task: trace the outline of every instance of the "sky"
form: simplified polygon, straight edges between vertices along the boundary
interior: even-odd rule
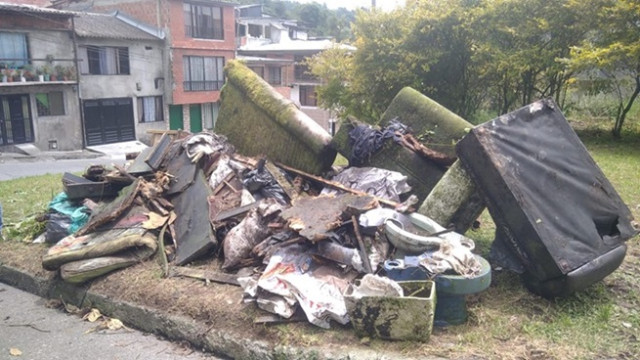
[[[353,10],[360,7],[370,7],[372,2],[371,0],[293,0],[302,3],[309,2],[313,2],[313,1],[326,4],[328,8],[335,9],[340,7],[344,7],[350,10]],[[398,6],[402,6],[404,4],[404,0],[376,0],[376,6],[381,9],[386,10],[390,10]]]

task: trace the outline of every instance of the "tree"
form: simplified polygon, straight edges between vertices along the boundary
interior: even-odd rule
[[[615,117],[615,124],[612,131],[614,137],[620,138],[625,120],[632,106],[640,93],[640,3],[636,0],[592,0],[582,2],[576,1],[571,4],[590,16],[590,20],[593,25],[593,30],[584,39],[580,45],[572,48],[568,63],[573,69],[589,76],[591,90],[595,92],[600,91],[613,91],[618,101]]]
[[[360,10],[356,14],[356,20],[352,27],[357,50],[348,61],[344,62],[341,73],[331,73],[327,64],[338,63],[342,60],[329,52],[316,57],[310,64],[311,70],[315,75],[327,81],[326,89],[319,89],[320,103],[330,103],[345,112],[365,120],[379,118],[397,93],[405,86],[410,86],[464,116],[474,111],[479,101],[471,91],[476,83],[471,64],[471,34],[465,26],[476,2],[467,0],[445,1],[414,0],[408,2],[406,7],[389,12]],[[337,94],[342,94],[343,99],[338,99]],[[434,66],[438,71],[431,71]]]

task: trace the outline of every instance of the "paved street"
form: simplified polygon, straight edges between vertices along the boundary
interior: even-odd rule
[[[113,160],[108,157],[100,157],[102,158],[84,159],[70,159],[58,160],[43,158],[24,160],[17,160],[11,159],[0,163],[0,181],[8,180],[27,176],[42,175],[49,173],[56,174],[61,174],[65,172],[82,172],[89,166],[95,164],[107,164],[116,163],[121,165],[125,162],[122,160]]]
[[[181,359],[196,360],[207,359],[211,360],[220,359],[211,355],[201,353],[175,343],[159,339],[154,336],[129,329],[92,331],[99,324],[82,320],[79,315],[71,315],[61,310],[47,308],[45,300],[30,294],[0,283],[0,359],[49,360],[84,360],[89,359],[120,360],[149,359],[160,360]],[[11,355],[11,349],[16,353],[21,355]]]

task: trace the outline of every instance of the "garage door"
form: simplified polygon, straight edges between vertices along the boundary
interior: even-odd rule
[[[114,98],[111,99],[87,100],[83,101],[86,142],[88,147],[89,146],[135,140],[135,127],[132,98]]]

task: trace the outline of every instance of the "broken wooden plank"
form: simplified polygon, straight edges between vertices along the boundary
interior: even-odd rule
[[[286,170],[315,181],[319,182],[323,184],[343,191],[362,196],[371,196],[371,195],[361,191],[349,188],[337,182],[329,180],[310,174],[304,172],[288,166],[279,163],[276,165]],[[401,204],[393,201],[380,198],[372,196],[374,198],[379,202],[386,205],[394,207],[394,208],[400,206]]]
[[[75,235],[80,236],[91,232],[102,225],[107,223],[116,219],[131,207],[138,193],[141,181],[137,179],[134,183],[124,188],[116,199],[102,207],[95,212],[85,226],[83,226]]]
[[[166,194],[170,195],[175,194],[183,191],[190,186],[194,182],[198,168],[196,164],[192,163],[185,151],[180,151],[176,157],[169,159],[169,162],[167,166],[167,172],[173,176],[169,189]]]
[[[269,161],[266,161],[265,166],[266,168],[271,174],[278,184],[283,190],[292,202],[300,195],[295,189],[291,183],[289,182],[276,165]]]
[[[138,176],[149,174],[153,172],[153,169],[144,161],[149,155],[154,148],[147,148],[143,149],[139,156],[137,156],[131,165],[127,167],[127,172],[133,175]]]
[[[78,200],[86,198],[94,198],[113,197],[117,196],[118,191],[121,187],[115,186],[108,182],[103,181],[97,182],[69,173],[64,173],[62,180],[64,190],[70,200]]]
[[[360,257],[362,258],[363,265],[367,273],[372,274],[373,272],[372,268],[364,242],[360,233],[359,224],[355,215],[353,214],[351,218],[360,253]]]
[[[254,324],[280,324],[287,323],[302,322],[307,321],[306,315],[302,314],[295,314],[289,318],[284,318],[280,316],[275,314],[271,314],[259,316],[254,319]]]
[[[207,183],[201,169],[196,172],[196,181],[172,200],[177,217],[175,224],[176,257],[175,261],[178,266],[189,262],[207,253],[215,248],[218,243],[207,215],[209,210],[208,198],[210,194],[210,188]]]
[[[214,282],[233,285],[240,286],[236,275],[205,270],[196,269],[185,267],[177,266],[171,267],[171,277],[185,277]]]
[[[168,152],[169,152],[171,141],[172,143],[171,137],[167,133],[163,133],[160,139],[144,159],[144,162],[151,168],[156,172],[160,167]]]
[[[259,201],[257,201],[250,204],[243,206],[227,210],[220,211],[215,217],[213,221],[217,222],[226,220],[233,217],[244,214],[251,210],[255,208],[259,205]]]

